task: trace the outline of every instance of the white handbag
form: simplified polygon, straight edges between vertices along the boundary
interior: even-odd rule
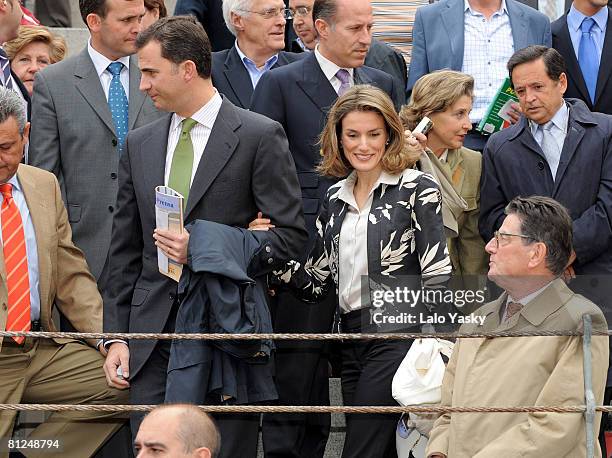
[[[441,400],[441,387],[445,369],[445,365],[442,355],[450,358],[454,343],[445,340],[432,338],[427,338],[414,341],[396,372],[392,382],[392,396],[401,405],[439,404]],[[428,440],[428,434],[436,415],[426,414],[421,416],[411,413],[407,415],[403,415],[398,424],[396,432],[396,447],[399,458],[407,458],[411,456],[415,458],[425,457],[425,450]]]

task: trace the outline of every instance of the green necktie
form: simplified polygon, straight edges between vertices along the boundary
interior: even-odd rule
[[[186,206],[190,187],[193,166],[194,154],[192,141],[190,135],[190,130],[198,123],[194,119],[186,118],[182,122],[182,129],[178,143],[174,151],[170,172],[168,186],[184,196],[184,200],[183,205]]]

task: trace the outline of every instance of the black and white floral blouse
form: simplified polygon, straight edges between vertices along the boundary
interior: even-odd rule
[[[370,290],[368,300],[372,301],[372,289],[381,281],[408,276],[420,276],[424,279],[445,277],[451,273],[451,264],[447,248],[441,210],[441,193],[433,177],[415,169],[406,169],[400,174],[392,175],[394,184],[379,183],[373,194],[367,225],[367,259]],[[346,181],[355,178],[350,176],[329,188],[316,222],[317,237],[304,265],[294,261],[289,262],[284,269],[273,273],[273,283],[288,284],[302,300],[315,302],[325,295],[333,280],[337,294],[339,279],[339,245],[340,233],[349,205],[338,196]]]

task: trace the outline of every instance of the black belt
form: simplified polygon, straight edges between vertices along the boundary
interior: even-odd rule
[[[42,330],[41,324],[40,320],[35,320],[31,322],[31,331],[34,332],[38,332]]]

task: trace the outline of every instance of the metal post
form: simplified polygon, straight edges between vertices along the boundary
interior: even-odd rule
[[[583,317],[583,327],[584,331],[583,342],[583,362],[584,384],[586,409],[585,413],[586,427],[586,458],[594,458],[594,431],[595,409],[596,404],[592,388],[592,356],[591,351],[592,329],[592,320],[590,315],[586,314]]]

